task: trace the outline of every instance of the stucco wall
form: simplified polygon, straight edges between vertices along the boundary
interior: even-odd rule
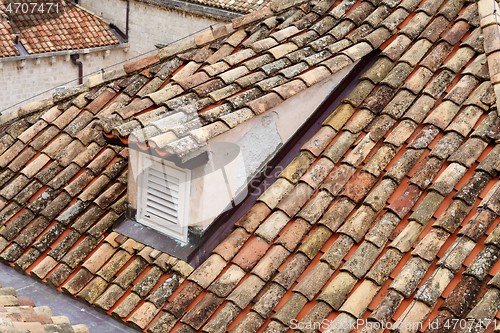
[[[205,17],[198,16],[152,4],[134,0],[130,0],[129,29],[130,55],[133,56],[155,49],[155,44],[167,44],[217,23],[217,20]],[[121,31],[125,33],[126,27],[126,6],[127,2],[124,0],[81,0],[80,5],[97,15],[102,17],[109,22],[115,24]]]
[[[71,62],[69,54],[54,56],[35,58],[29,57],[24,60],[13,61],[5,60],[0,63],[0,71],[1,75],[0,84],[0,110],[4,110],[8,108],[8,111],[18,109],[20,105],[9,107],[26,99],[30,101],[39,100],[51,96],[55,88],[63,85],[67,87],[78,85],[78,67]],[[83,64],[83,75],[87,75],[126,60],[128,56],[125,48],[117,48],[106,51],[92,52],[80,55],[80,60]],[[38,97],[30,98],[36,95]]]
[[[247,184],[275,155],[278,149],[288,141],[338,85],[353,67],[350,66],[333,75],[327,80],[300,93],[274,108],[240,125],[229,131],[210,140],[210,145],[215,143],[239,146],[240,153],[233,161],[224,167],[225,177],[221,169],[196,179],[191,186],[191,215],[190,225],[203,229],[207,228],[215,218],[231,206],[231,202],[238,194],[247,190]],[[202,172],[203,166],[198,169],[193,170],[192,176]],[[231,188],[232,198],[229,197],[227,188]],[[217,155],[224,154],[224,149]],[[228,181],[226,186],[225,178]]]

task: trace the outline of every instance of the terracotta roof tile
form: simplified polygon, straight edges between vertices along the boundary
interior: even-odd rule
[[[276,106],[280,104],[283,100],[280,96],[275,93],[269,93],[252,101],[247,104],[250,108],[256,114],[261,114]]]
[[[310,186],[314,188],[321,183],[334,167],[334,163],[330,159],[323,157],[315,163],[307,173],[300,178],[300,180],[306,182]],[[317,197],[317,199],[321,199],[325,203],[320,205],[328,205],[329,201],[331,201],[331,197],[326,196],[326,194],[321,192]],[[304,217],[308,220],[311,218]],[[318,213],[321,214],[321,212]]]
[[[442,215],[438,218],[434,224],[435,226],[439,226],[446,230],[450,232],[454,231],[456,227],[460,224],[462,219],[467,215],[471,208],[461,201],[457,200],[452,202],[449,209]]]
[[[463,238],[462,240],[459,239],[454,242],[453,246],[456,247],[461,244],[460,249],[457,249],[456,252],[449,251],[448,250],[443,259],[441,259],[440,263],[455,274],[456,274],[461,267],[466,258],[470,253],[476,244],[471,240],[467,238]]]
[[[298,249],[302,253],[312,260],[323,246],[326,242],[328,238],[333,234],[327,227],[320,226],[313,230],[304,241]]]
[[[10,18],[0,25],[4,38],[0,47],[0,57],[20,56],[19,51],[14,42],[15,31],[22,31],[19,35],[19,41],[29,54],[35,54],[68,50],[92,48],[119,44],[119,41],[106,22],[71,2],[61,1],[58,5],[57,10],[49,13],[41,8],[30,13],[12,13],[4,4],[0,9],[2,16]],[[49,30],[53,33],[45,33]],[[78,25],[78,29],[73,28]]]
[[[245,308],[265,285],[265,282],[255,275],[251,274],[242,282],[241,282],[237,288],[233,290],[233,292],[226,299],[233,302],[240,308]]]
[[[213,281],[216,277],[222,270],[227,263],[221,257],[217,255],[213,255],[204,263],[204,267],[210,267],[210,270],[206,269],[207,271],[206,273],[204,269],[200,270],[198,274],[195,274],[190,277],[190,280],[197,283],[199,285],[204,288],[207,288]],[[211,274],[207,274],[209,270]]]
[[[386,203],[388,199],[392,194],[396,188],[396,185],[394,181],[389,178],[385,179],[374,188],[365,199],[363,203],[369,206],[375,211],[378,212],[382,210]]]
[[[333,55],[343,50],[352,45],[352,43],[350,40],[346,39],[341,39],[341,40],[326,46],[326,47],[331,54]],[[313,56],[313,53],[312,55],[310,51],[307,55],[308,56]],[[326,52],[322,51],[321,50],[321,54],[323,54]],[[301,51],[299,50],[300,51],[295,51],[297,52]]]
[[[390,246],[398,250],[403,253],[408,252],[417,241],[418,238],[423,230],[425,226],[418,223],[412,220],[393,240]]]
[[[243,333],[250,329],[251,330],[255,330],[259,328],[262,324],[263,323],[263,319],[255,313],[254,312],[250,312],[247,316],[232,329],[231,332],[238,333]]]
[[[279,266],[287,259],[290,254],[288,250],[281,246],[277,245],[269,250],[266,254],[252,270],[251,272],[261,278],[262,280],[267,281],[275,274]]]
[[[273,280],[284,288],[289,289],[292,284],[293,284],[306,268],[310,261],[306,256],[300,253],[298,253],[292,257],[292,258],[280,272]]]
[[[337,311],[345,300],[348,294],[352,289],[357,281],[353,276],[348,273],[344,272],[340,272],[337,276],[336,275],[327,286],[323,289],[322,293],[318,296],[318,300],[324,301],[330,305],[334,310],[335,308]]]
[[[182,279],[178,274],[175,273],[170,276],[158,287],[151,291],[150,295],[145,299],[152,303],[157,308],[161,308],[165,304],[167,300],[179,286]]]
[[[308,232],[311,227],[309,223],[302,219],[297,219],[284,230],[276,242],[284,246],[287,250],[291,251],[295,250],[298,246],[302,237]]]
[[[302,308],[307,302],[307,298],[297,293],[292,293],[290,298],[276,313],[272,318],[279,321],[284,324],[290,323],[292,319],[296,317]]]
[[[396,249],[390,247],[376,263],[366,276],[366,278],[372,280],[378,285],[382,285],[386,282],[389,277],[391,273],[398,264],[404,255]]]
[[[485,244],[490,245],[494,245],[498,246],[500,242],[500,228],[496,227],[491,233],[485,241]]]
[[[406,297],[408,297],[414,292],[430,265],[431,264],[422,259],[418,257],[412,257],[403,268],[393,281],[390,286],[390,288],[399,292]]]
[[[286,291],[283,287],[276,283],[273,283],[269,285],[269,288],[259,297],[252,309],[256,312],[262,317],[267,317],[282,298]]]
[[[148,324],[152,319],[158,312],[158,310],[152,303],[146,302],[140,305],[136,311],[132,313],[132,314],[128,320],[128,322],[132,324],[132,326],[140,328],[145,329]]]
[[[267,205],[263,203],[258,203],[250,210],[235,224],[244,228],[249,232],[254,232],[258,227],[270,213],[271,211]]]
[[[318,156],[326,147],[329,144],[336,134],[335,130],[328,126],[323,126],[318,133],[309,140],[309,141],[301,148],[307,150],[313,154],[313,155]]]
[[[322,65],[326,67],[333,73],[337,72],[353,63],[352,62],[352,60],[346,56],[341,54],[330,59],[324,61],[320,63]]]
[[[463,47],[465,48],[460,48],[449,60],[444,63],[443,67],[447,68],[456,73],[472,59],[474,55],[474,50],[470,49],[471,48]],[[467,79],[467,76],[463,78]]]
[[[449,160],[452,162],[456,162],[466,166],[466,167],[470,167],[474,160],[475,161],[482,151],[486,148],[487,144],[480,139],[476,138],[472,138],[463,143],[456,152],[450,156]]]
[[[466,311],[473,306],[476,302],[476,295],[478,294],[480,286],[481,286],[480,282],[473,277],[469,276],[464,276],[457,286],[443,304],[442,307],[450,311],[458,317],[462,317]],[[459,295],[462,291],[462,299],[466,295],[465,299],[458,300]]]
[[[492,318],[494,318],[495,312],[498,310],[490,304],[495,304],[495,302],[498,302],[499,296],[499,290],[494,288],[490,288],[486,293],[482,299],[471,311],[466,318],[472,321],[473,319],[477,326],[477,323],[485,322],[484,326],[491,322]],[[474,327],[473,324],[468,324],[472,327]]]
[[[339,310],[344,311],[350,314],[355,317],[360,317],[373,299],[380,289],[381,288],[369,280],[364,280],[356,289]]]
[[[89,332],[88,328],[84,325],[71,325],[68,318],[61,316],[54,316],[51,309],[43,306],[36,307],[32,300],[23,297],[17,296],[16,291],[12,288],[6,288],[0,287],[0,302],[3,310],[1,316],[0,330],[7,332],[14,332],[31,330],[39,332],[60,331],[69,331],[77,333],[84,333]]]
[[[456,45],[469,29],[470,27],[468,23],[462,20],[461,20],[457,22],[440,37],[452,45]]]
[[[97,300],[95,303],[97,306],[105,310],[109,310],[118,300],[118,299],[124,295],[125,291],[120,287],[114,284],[112,284]]]
[[[279,14],[269,8],[160,51],[160,55],[128,65],[129,71],[150,68],[151,78],[135,72],[72,97],[60,109],[50,106],[44,116],[18,122],[1,137],[0,205],[3,224],[0,248],[4,259],[112,313],[136,327],[153,332],[206,330],[211,331],[286,330],[291,319],[355,323],[361,317],[382,322],[402,322],[450,318],[457,315],[474,318],[493,317],[488,305],[493,301],[487,282],[497,261],[498,234],[495,228],[499,208],[496,191],[498,170],[496,142],[495,82],[489,75],[494,68],[493,58],[485,56],[481,32],[476,4],[452,1],[361,3],[348,2],[294,3],[274,1],[271,8],[290,8]],[[240,221],[231,235],[215,249],[210,259],[194,271],[185,263],[118,234],[106,235],[110,227],[126,210],[127,149],[120,150],[91,129],[95,124],[108,137],[125,143],[137,127],[146,129],[132,135],[162,153],[177,153],[182,159],[208,138],[223,133],[289,99],[371,51],[374,46],[382,51],[367,71],[315,134],[306,139],[301,151]],[[173,129],[160,127],[178,107],[201,117],[202,128],[187,117]],[[475,294],[465,300],[458,296],[463,287]],[[69,145],[74,154],[59,153]]]
[[[340,130],[352,115],[354,113],[354,109],[351,105],[345,104],[343,104],[343,105],[339,107],[325,120],[324,125],[328,125],[337,131]]]

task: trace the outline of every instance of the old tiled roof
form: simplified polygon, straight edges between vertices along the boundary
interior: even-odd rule
[[[352,2],[342,2],[331,11],[331,15],[319,16],[329,10],[330,2],[321,2],[312,8],[309,3],[286,10],[287,1],[278,1],[260,11],[234,20],[231,24],[220,26],[170,46],[156,54],[125,66],[124,73],[136,73],[107,87],[94,90],[93,96],[99,96],[94,106],[105,107],[105,119],[100,124],[108,138],[118,138],[127,144],[131,133],[133,139],[145,144],[162,155],[175,154],[183,158],[188,158],[202,147],[206,141],[269,109],[351,64],[378,47],[391,37],[391,33],[405,18],[397,8],[373,11],[374,7],[368,1],[354,7]],[[141,68],[150,64],[148,71],[136,72]],[[276,14],[281,8],[286,9]]]
[[[270,0],[186,0],[186,1],[207,6],[218,8],[235,12],[244,13],[248,13],[259,10],[267,4]]]
[[[5,288],[0,285],[0,332],[5,333],[51,333],[55,332],[74,333],[89,333],[88,328],[84,325],[71,325],[69,319],[63,316],[53,316],[50,308],[45,306],[35,306],[32,300],[22,297],[18,297],[14,288]]]
[[[486,323],[499,318],[500,290],[500,183],[498,179],[500,163],[498,100],[500,86],[496,11],[492,1],[468,2],[458,0],[394,1],[272,1],[271,6],[162,49],[156,54],[125,65],[123,70],[92,76],[87,84],[18,110],[20,115],[32,114],[10,126],[0,140],[0,258],[16,267],[135,326],[150,332],[220,332],[285,331],[291,323],[302,322],[301,330],[309,333],[312,322],[333,324],[327,332],[348,332],[358,318],[399,328],[400,332],[416,332],[421,321],[425,332],[451,332],[455,318],[483,333]],[[375,50],[382,51],[357,85],[250,211],[238,222],[232,234],[195,270],[185,263],[108,229],[124,214],[128,149],[110,144],[105,138],[122,140],[141,139],[161,153],[182,155],[195,150],[206,140],[268,110]],[[201,127],[192,130],[188,121],[201,117]],[[362,332],[379,332],[374,325],[358,329]],[[162,127],[177,116],[177,126]]]
[[[110,29],[108,24],[98,17],[69,1],[60,0],[52,2],[37,2],[26,0],[18,1],[0,1],[0,58],[15,56],[21,55],[15,43],[16,34],[19,36],[19,41],[28,54],[32,54],[99,47],[119,44],[119,41]],[[32,4],[39,4],[35,9]],[[50,8],[48,3],[53,4]],[[41,7],[42,3],[46,6]]]

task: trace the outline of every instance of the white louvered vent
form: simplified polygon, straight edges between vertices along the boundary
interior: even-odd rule
[[[157,162],[152,162],[154,163],[143,172],[140,183],[141,193],[141,206],[139,210],[139,221],[148,226],[182,241],[186,243],[187,239],[188,224],[187,221],[187,211],[189,196],[189,175],[186,171]]]

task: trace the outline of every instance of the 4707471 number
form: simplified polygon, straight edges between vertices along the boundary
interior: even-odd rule
[[[6,7],[5,12],[9,14],[37,14],[35,13],[44,14],[58,14],[60,9],[61,9],[58,2],[10,2]]]

